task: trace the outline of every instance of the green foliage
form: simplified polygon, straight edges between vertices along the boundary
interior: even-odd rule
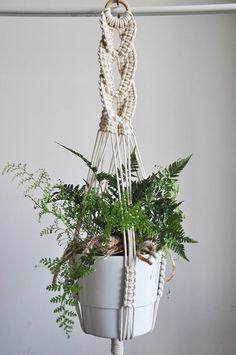
[[[93,164],[80,153],[59,143],[57,142],[55,142],[59,145],[72,153],[77,156],[84,161],[89,168],[95,173],[97,172],[97,168],[91,165]]]
[[[75,314],[72,309],[76,304],[76,300],[81,287],[78,281],[93,271],[96,255],[102,253],[98,246],[101,245],[104,255],[108,254],[110,246],[109,241],[112,236],[123,243],[123,232],[131,228],[135,231],[137,251],[141,251],[146,242],[151,242],[157,250],[172,250],[182,257],[187,260],[184,244],[196,242],[185,235],[183,225],[184,215],[180,207],[182,203],[177,201],[178,189],[178,176],[190,160],[191,156],[175,161],[167,167],[160,168],[145,179],[139,181],[138,176],[139,166],[135,149],[131,154],[130,158],[118,173],[125,175],[126,168],[131,166],[132,182],[132,201],[129,205],[126,193],[124,192],[119,200],[117,176],[103,172],[98,172],[97,168],[92,166],[91,162],[78,152],[63,145],[59,145],[81,159],[93,172],[97,182],[97,187],[88,187],[86,182],[82,185],[65,184],[60,179],[53,185],[45,169],[40,169],[33,173],[28,171],[26,164],[7,164],[2,174],[8,174],[18,181],[18,186],[24,185],[24,196],[28,197],[33,203],[34,207],[38,212],[40,222],[44,215],[52,216],[52,223],[41,230],[40,236],[55,236],[59,245],[63,245],[65,249],[63,256],[55,259],[47,258],[41,259],[41,264],[49,270],[54,276],[52,284],[48,285],[47,289],[56,294],[51,298],[51,302],[55,307],[54,312],[57,317],[57,322],[65,331],[68,337],[73,327]],[[89,244],[94,238],[98,243]]]
[[[51,298],[50,302],[55,305],[54,312],[57,316],[56,321],[59,325],[59,327],[63,328],[68,338],[73,328],[74,321],[73,319],[77,314],[72,310],[77,304],[76,298],[78,294],[81,287],[79,283],[79,279],[86,276],[94,270],[95,254],[92,250],[91,252],[78,258],[71,260],[69,265],[67,259],[61,259],[57,258],[53,259],[49,258],[43,258],[40,260],[41,264],[50,270],[53,274],[57,273],[58,275],[56,281],[51,284],[47,286],[47,290],[52,292],[56,292],[56,295]]]
[[[170,177],[176,179],[178,178],[181,171],[182,171],[189,161],[192,155],[191,155],[184,159],[180,159],[172,163],[167,169],[168,172]]]
[[[135,149],[131,152],[130,159],[131,171],[132,177],[137,177],[137,173],[139,169],[139,165],[136,155]]]
[[[170,165],[166,168],[160,168],[157,172],[152,174],[142,181],[135,181],[132,183],[133,203],[137,201],[140,203],[146,215],[153,226],[154,233],[153,235],[159,248],[162,249],[164,248],[171,249],[180,256],[188,260],[185,254],[184,242],[195,242],[191,239],[186,237],[182,224],[184,219],[184,215],[180,208],[181,202],[176,201],[179,188],[177,183],[177,179],[180,173],[189,161],[191,156],[181,160],[178,160]]]

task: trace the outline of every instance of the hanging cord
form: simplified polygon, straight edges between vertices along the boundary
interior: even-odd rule
[[[134,76],[136,68],[136,55],[133,44],[136,32],[136,24],[127,4],[124,0],[118,2],[125,7],[126,11],[122,18],[114,17],[111,12],[111,6],[117,1],[109,1],[101,15],[102,40],[100,41],[99,52],[100,75],[99,80],[99,87],[101,99],[103,107],[100,128],[100,132],[108,132],[111,138],[114,165],[120,199],[123,204],[122,196],[126,195],[127,199],[126,203],[128,207],[132,202],[131,179],[131,172],[130,159],[133,134],[132,121],[136,105],[136,91],[134,83]],[[130,339],[134,336],[134,324],[135,310],[134,305],[136,274],[135,266],[136,262],[136,250],[135,235],[133,229],[129,229],[123,232],[124,254],[124,287],[123,300],[121,300],[119,331],[119,340]],[[118,88],[115,88],[115,83],[113,73],[113,65],[116,64],[121,78]],[[120,45],[118,49],[114,49],[114,39],[113,37],[116,30],[120,38]],[[123,167],[125,167],[124,176],[123,173]],[[117,354],[122,353],[117,350]],[[114,344],[122,344],[118,342]]]
[[[166,277],[166,282],[170,282],[173,278],[175,274],[176,270],[176,266],[173,255],[168,249],[166,252],[166,253],[169,257],[171,265],[171,270],[170,275],[168,275],[167,279]]]
[[[123,342],[118,340],[119,339],[111,339],[111,354],[116,355],[123,355],[124,353],[124,344]]]
[[[131,171],[130,156],[133,148],[135,150],[139,168],[137,177],[141,180],[145,178],[145,173],[142,162],[136,139],[133,131],[132,122],[136,106],[137,94],[134,79],[137,63],[134,41],[136,33],[136,24],[128,5],[124,0],[119,0],[119,4],[122,4],[126,10],[122,18],[118,18],[112,15],[111,8],[118,1],[110,0],[101,15],[101,22],[102,38],[100,42],[98,54],[100,67],[99,88],[102,106],[102,110],[99,133],[97,134],[100,136],[107,134],[110,138],[113,153],[111,165],[114,169],[116,176],[120,201],[123,194],[126,193],[128,206],[132,204],[131,175]],[[133,229],[125,230],[123,235],[124,251],[123,299],[121,299],[121,307],[119,311],[119,341],[112,339],[112,353],[115,355],[123,354],[123,345],[121,341],[133,338],[134,334],[135,306],[134,308],[136,276],[136,251],[135,234]],[[161,259],[157,299],[155,304],[154,319],[156,319],[156,315],[165,280],[165,262],[166,256],[164,252]],[[113,73],[113,65],[116,64],[121,78],[118,88],[115,88],[115,83]],[[120,38],[120,45],[116,50],[114,47],[114,31],[118,31]],[[98,160],[93,160],[92,165],[100,169]],[[99,157],[101,153],[98,147],[95,150],[95,156]],[[156,251],[151,249],[148,251],[153,255]],[[142,259],[142,254],[138,252],[138,257]],[[144,261],[149,262],[149,259],[143,258]],[[125,166],[124,177],[122,173]]]

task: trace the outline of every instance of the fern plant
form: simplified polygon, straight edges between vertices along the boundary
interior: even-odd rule
[[[53,275],[52,283],[46,288],[55,293],[51,300],[55,307],[54,312],[57,316],[57,322],[69,336],[72,330],[76,314],[73,308],[76,304],[80,288],[79,280],[93,271],[97,255],[123,255],[123,232],[131,227],[135,232],[136,240],[137,256],[150,264],[149,254],[153,256],[160,250],[166,251],[171,250],[187,260],[184,244],[196,242],[185,234],[183,226],[184,215],[181,209],[182,202],[177,202],[179,175],[190,160],[191,156],[178,160],[166,167],[161,167],[145,179],[138,181],[138,164],[134,150],[131,155],[132,185],[132,204],[128,204],[127,196],[124,192],[119,200],[119,196],[116,176],[105,172],[98,172],[97,168],[79,152],[61,145],[66,149],[84,161],[84,162],[93,173],[97,182],[96,187],[88,188],[86,180],[83,185],[66,184],[59,180],[53,184],[48,174],[44,169],[40,169],[33,173],[29,171],[26,164],[7,164],[2,173],[10,175],[18,181],[18,186],[24,185],[24,196],[31,200],[34,208],[38,211],[39,221],[46,215],[51,215],[52,223],[41,230],[41,236],[54,235],[59,245],[65,249],[61,258],[42,258],[41,262]],[[126,167],[123,165],[119,174],[125,174]],[[100,189],[104,184],[107,189]]]

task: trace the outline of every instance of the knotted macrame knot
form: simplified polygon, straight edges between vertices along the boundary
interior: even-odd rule
[[[117,130],[117,120],[114,118],[110,118],[106,113],[101,116],[101,117],[99,126],[101,131],[115,133]]]
[[[157,294],[160,298],[161,296],[162,298],[163,292],[165,281],[166,264],[166,256],[164,255],[162,255],[161,263],[160,268],[160,273],[159,277],[158,288]]]
[[[127,307],[132,307],[134,302],[135,290],[136,275],[136,271],[134,266],[126,266],[125,269],[125,274],[124,293],[124,306]]]
[[[125,135],[129,135],[133,133],[133,130],[131,125],[129,121],[122,120],[124,121],[118,124],[118,134],[121,135],[121,134]]]

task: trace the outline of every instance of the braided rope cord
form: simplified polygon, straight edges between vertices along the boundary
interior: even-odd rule
[[[134,80],[137,59],[134,47],[134,40],[136,33],[136,24],[131,12],[127,11],[123,17],[118,19],[111,14],[110,8],[106,8],[101,15],[101,24],[102,36],[99,47],[99,62],[100,66],[99,89],[103,108],[102,111],[100,125],[100,131],[111,133],[114,164],[118,186],[121,186],[120,197],[123,192],[127,192],[128,204],[132,202],[130,157],[131,151],[135,143],[132,122],[136,106],[136,90]],[[124,232],[123,238],[124,242],[124,286],[123,303],[120,309],[120,329],[119,340],[129,339],[133,337],[134,325],[134,307],[135,285],[136,277],[135,272],[136,256],[135,235],[132,229]],[[118,88],[115,88],[113,72],[114,63],[117,67],[120,75],[120,82]],[[120,44],[118,49],[114,48],[113,39],[115,31],[119,32]],[[121,176],[117,171],[122,171],[122,165],[125,166],[125,177]],[[141,170],[139,178],[143,178]],[[139,155],[138,159],[141,160]]]
[[[134,78],[136,67],[136,53],[134,47],[134,40],[136,33],[136,24],[131,11],[126,11],[123,17],[117,18],[112,15],[110,8],[105,8],[101,14],[100,22],[101,26],[102,36],[99,44],[98,57],[100,69],[99,82],[99,89],[102,106],[102,112],[94,149],[92,156],[92,164],[99,169],[101,169],[106,147],[110,139],[112,150],[112,154],[109,171],[116,174],[119,197],[121,200],[123,192],[127,194],[127,204],[132,204],[131,177],[131,165],[130,156],[133,149],[135,148],[139,166],[138,177],[141,179],[145,177],[143,166],[132,126],[132,121],[135,111],[137,98]],[[129,339],[133,337],[134,329],[134,316],[135,312],[134,305],[135,287],[136,277],[135,273],[136,255],[135,234],[133,228],[123,232],[124,254],[124,283],[123,300],[119,312],[119,340]],[[120,77],[120,82],[117,88],[115,88],[115,79],[113,73],[113,68],[116,64]],[[118,49],[114,48],[114,32],[118,32],[120,43]],[[90,170],[87,181],[92,187],[95,183],[95,177]],[[125,174],[118,174],[125,166]]]
[[[162,252],[161,255],[160,267],[159,278],[158,283],[157,296],[154,307],[153,316],[152,329],[150,330],[153,330],[155,326],[159,304],[161,298],[163,294],[164,287],[166,280],[165,276],[166,274],[166,256],[165,252]]]
[[[134,148],[139,167],[137,174],[140,180],[146,177],[132,125],[132,121],[136,106],[137,97],[134,79],[137,63],[134,41],[136,33],[136,24],[132,13],[127,9],[123,16],[119,18],[112,16],[110,6],[102,10],[100,21],[102,36],[99,44],[98,59],[100,68],[99,83],[99,89],[102,106],[101,118],[96,138],[91,160],[93,166],[96,166],[98,170],[102,170],[103,163],[107,145],[109,141],[113,150],[108,172],[116,174],[119,197],[121,199],[123,193],[127,194],[127,203],[132,204],[131,177],[131,163],[130,159],[131,153]],[[135,234],[133,229],[129,229],[123,233],[124,251],[124,274],[123,299],[119,311],[119,340],[112,340],[112,353],[117,354],[123,354],[123,340],[133,338],[134,334],[134,324],[135,310],[134,305],[136,274],[135,268],[136,262],[136,255]],[[155,309],[155,317],[164,281],[164,267],[161,268],[157,299]],[[88,174],[87,181],[92,188],[96,183],[94,173],[90,170]],[[115,86],[115,79],[113,73],[113,69],[116,64],[120,77],[120,82],[117,88]],[[119,48],[114,48],[114,34],[118,32],[120,43]],[[78,306],[77,310],[83,330],[83,318],[81,312]],[[118,174],[125,166],[125,174]]]

